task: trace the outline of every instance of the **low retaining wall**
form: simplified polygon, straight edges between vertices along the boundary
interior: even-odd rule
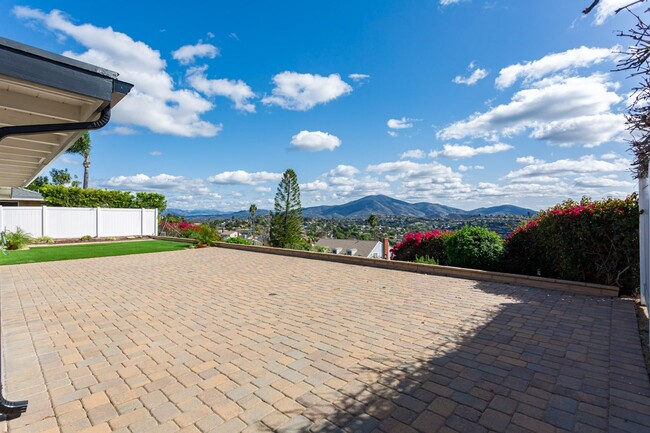
[[[410,262],[396,261],[323,253],[258,246],[224,243],[220,242],[214,245],[220,248],[231,249],[253,252],[288,256],[373,267],[442,276],[500,283],[563,291],[584,295],[614,297],[618,297],[619,291],[618,287],[597,284],[521,275],[445,266],[421,264]]]

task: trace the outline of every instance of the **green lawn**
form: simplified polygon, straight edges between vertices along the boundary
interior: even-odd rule
[[[42,247],[34,247],[28,250],[8,251],[7,255],[0,254],[0,265],[19,264],[52,261],[76,259],[125,255],[158,252],[181,250],[188,248],[190,244],[186,243],[159,240],[143,241],[115,242],[83,245],[54,246]]]

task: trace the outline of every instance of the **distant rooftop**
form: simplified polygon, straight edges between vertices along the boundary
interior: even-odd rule
[[[378,241],[370,241],[350,239],[342,239],[325,238],[318,240],[315,244],[316,246],[325,247],[331,250],[338,248],[342,249],[341,254],[346,254],[346,251],[351,250],[357,250],[354,256],[369,257],[372,251],[376,248],[378,244],[382,244]]]

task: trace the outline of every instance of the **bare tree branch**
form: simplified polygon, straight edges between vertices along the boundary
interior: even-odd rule
[[[587,14],[588,14],[599,4],[600,0],[593,0],[592,4],[588,7],[585,9],[584,9],[582,13],[586,15]]]

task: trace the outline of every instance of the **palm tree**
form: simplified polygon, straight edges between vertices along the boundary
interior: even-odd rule
[[[256,204],[251,204],[249,208],[249,212],[251,216],[252,234],[253,239],[255,236],[255,216],[257,211],[257,207]]]
[[[89,133],[86,131],[77,140],[71,147],[66,150],[66,153],[77,154],[83,156],[84,160],[83,164],[84,170],[83,188],[86,189],[88,188],[89,173],[89,169],[90,165],[89,156],[91,149],[91,141]]]

